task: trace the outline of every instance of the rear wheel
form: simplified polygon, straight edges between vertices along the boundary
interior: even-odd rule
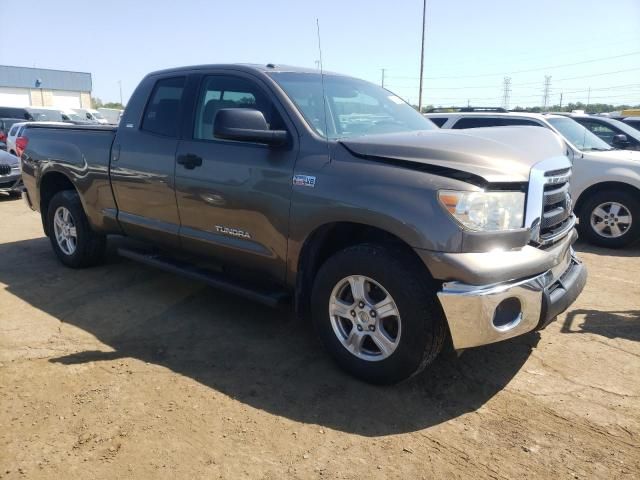
[[[83,268],[98,264],[103,260],[106,243],[105,237],[94,232],[89,224],[77,192],[66,190],[54,195],[49,204],[46,220],[47,224],[47,229],[52,246],[58,258],[64,265],[74,268]]]
[[[582,234],[590,243],[609,248],[620,248],[628,245],[640,237],[640,202],[630,194],[624,191],[605,190],[596,193],[590,197],[582,207],[580,214],[580,226]]]
[[[326,261],[317,274],[312,294],[313,319],[315,328],[323,344],[341,367],[355,376],[372,383],[386,384],[401,381],[419,372],[435,359],[442,348],[446,332],[444,316],[436,297],[436,290],[431,279],[415,266],[415,260],[404,252],[392,251],[384,247],[364,244],[348,248],[337,253]]]

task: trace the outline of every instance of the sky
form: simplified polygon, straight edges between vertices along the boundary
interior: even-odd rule
[[[222,1],[108,0],[0,0],[0,64],[91,72],[93,81],[93,95],[105,101],[120,101],[119,84],[120,80],[125,104],[140,79],[150,71],[176,66],[212,63],[271,63],[315,67],[319,57],[316,18],[319,22],[324,69],[359,77],[379,84],[385,68],[385,87],[414,104],[418,102],[422,0],[315,0]],[[503,102],[504,77],[510,77],[509,107],[542,105],[545,76],[549,76],[549,104],[574,102],[640,104],[640,0],[427,0],[423,104],[500,106]]]

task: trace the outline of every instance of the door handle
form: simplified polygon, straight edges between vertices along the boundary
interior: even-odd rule
[[[193,169],[202,165],[202,158],[194,154],[184,154],[186,155],[181,155],[177,157],[177,162],[182,165],[187,169]]]

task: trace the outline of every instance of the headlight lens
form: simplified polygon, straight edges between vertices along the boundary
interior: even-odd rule
[[[469,229],[479,231],[501,231],[522,228],[523,224],[525,195],[521,192],[472,192],[443,190],[438,192],[440,202],[445,208],[456,220]]]

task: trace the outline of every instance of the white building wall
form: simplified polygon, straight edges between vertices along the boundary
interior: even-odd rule
[[[18,88],[4,87],[0,87],[0,106],[22,107],[31,105],[30,98],[30,93],[29,89]]]
[[[23,107],[31,106],[36,107],[43,106],[47,107],[68,108],[91,108],[90,92],[80,92],[44,89],[34,89],[7,87],[0,87],[0,106]]]

